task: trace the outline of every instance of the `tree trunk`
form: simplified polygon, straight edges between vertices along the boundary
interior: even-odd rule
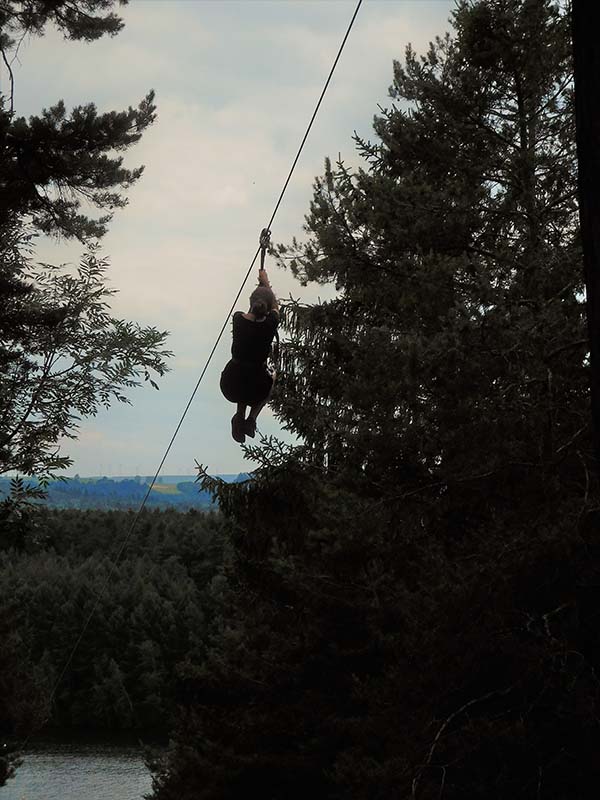
[[[598,38],[600,31],[600,4],[595,0],[572,0],[572,24],[574,67],[579,210],[585,275],[587,315],[591,363],[591,403],[594,451],[597,465],[600,469],[600,44]]]

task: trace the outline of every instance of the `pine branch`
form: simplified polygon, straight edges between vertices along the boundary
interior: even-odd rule
[[[446,718],[435,736],[429,751],[428,756],[424,764],[420,766],[412,783],[412,799],[416,800],[419,783],[424,770],[430,767],[436,749],[442,736],[448,727],[452,722],[469,708],[486,700],[494,696],[505,696],[515,688],[516,684],[513,684],[504,690],[495,689],[477,698],[472,699],[464,704],[458,709]]]
[[[11,65],[8,60],[4,49],[0,47],[0,52],[5,65],[7,69],[9,74],[10,86],[10,115],[12,116],[14,113],[14,78],[13,71]]]

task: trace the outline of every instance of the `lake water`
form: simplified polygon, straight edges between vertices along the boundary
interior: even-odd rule
[[[139,800],[151,791],[151,776],[144,763],[144,754],[141,747],[134,745],[88,743],[90,744],[55,743],[37,745],[23,755],[23,763],[18,769],[15,777],[0,789],[0,800]]]

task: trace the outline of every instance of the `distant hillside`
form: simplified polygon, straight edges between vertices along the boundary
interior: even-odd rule
[[[116,482],[130,481],[143,482],[147,484],[151,482],[153,475],[104,476],[102,475],[81,477],[77,474],[69,480],[92,481],[97,481],[104,478]],[[173,484],[195,482],[196,474],[180,475],[165,475],[161,474],[157,479],[157,484]],[[235,482],[241,479],[244,480],[247,478],[247,473],[232,473],[230,474],[219,474],[218,477],[227,482]]]
[[[83,477],[77,476],[55,481],[48,486],[46,500],[42,503],[52,508],[99,509],[135,509],[141,504],[153,477]],[[181,510],[209,508],[214,504],[212,495],[208,492],[201,492],[193,476],[161,476],[155,484],[146,502],[146,507],[163,509],[171,507]],[[0,477],[0,498],[6,497],[10,491],[11,478]],[[235,475],[228,474],[216,476],[228,482],[238,482],[248,479],[246,472]],[[36,481],[30,479],[30,485],[36,485]]]

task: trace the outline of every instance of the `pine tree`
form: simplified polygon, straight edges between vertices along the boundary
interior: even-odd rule
[[[272,798],[435,798],[592,797],[598,783],[598,727],[597,552],[593,532],[598,520],[588,409],[588,369],[576,196],[571,52],[567,9],[552,0],[461,0],[452,16],[453,34],[437,39],[422,58],[408,48],[404,64],[395,63],[390,108],[375,120],[376,141],[355,140],[365,166],[354,173],[339,161],[317,180],[303,241],[279,248],[280,257],[301,281],[334,282],[336,299],[310,307],[291,304],[285,311],[286,340],[274,405],[285,426],[300,435],[303,444],[289,449],[271,440],[250,451],[261,465],[247,485],[223,487],[203,475],[203,487],[212,485],[230,522],[233,552],[217,597],[222,606],[205,663],[188,668],[182,688],[184,707],[171,753],[155,773],[156,800],[233,798],[245,793]]]
[[[95,40],[106,34],[115,35],[122,27],[122,21],[110,10],[118,4],[124,5],[127,0],[44,1],[6,0],[0,4],[0,52],[10,76],[10,95],[3,97],[0,106],[0,226],[4,228],[17,218],[29,216],[37,229],[49,234],[57,234],[82,240],[103,235],[114,210],[124,206],[128,200],[121,194],[140,177],[144,168],[124,169],[122,153],[139,140],[143,132],[155,119],[154,93],[150,91],[136,108],[99,114],[93,103],[75,107],[69,114],[62,100],[28,120],[16,115],[17,97],[9,58],[26,35],[43,35],[47,24],[54,24],[69,39]],[[82,200],[108,213],[96,219],[81,212]]]
[[[575,98],[577,137],[579,203],[583,252],[584,257],[588,330],[590,345],[590,366],[591,406],[596,463],[596,469],[600,468],[600,233],[600,204],[597,199],[597,186],[600,179],[600,157],[598,153],[597,141],[600,136],[600,105],[597,98],[596,84],[600,68],[600,51],[595,34],[600,17],[598,6],[574,0],[572,7]]]
[[[405,68],[396,63],[391,97],[400,104],[375,121],[379,144],[356,140],[369,168],[351,176],[342,163],[318,181],[307,224],[308,244],[280,250],[302,280],[334,281],[341,292],[336,300],[307,309],[289,309],[291,344],[287,349],[278,411],[307,441],[336,459],[338,452],[367,475],[372,470],[379,482],[401,452],[404,469],[432,478],[481,472],[480,452],[463,448],[465,437],[486,437],[491,466],[500,467],[514,461],[544,463],[582,426],[580,418],[554,419],[552,412],[584,379],[580,367],[586,344],[581,323],[579,251],[577,243],[568,19],[546,2],[461,5],[455,16],[458,39],[439,39],[422,59],[408,49]],[[557,368],[574,371],[558,384],[550,378]],[[289,404],[289,397],[298,398],[306,411]]]
[[[68,111],[62,101],[28,119],[18,115],[18,91],[11,66],[22,41],[29,35],[43,35],[48,25],[54,25],[68,39],[92,40],[119,32],[123,22],[113,11],[127,0],[0,0],[0,53],[4,78],[0,103],[0,391],[0,473],[13,469],[43,480],[72,462],[58,451],[61,437],[73,437],[79,419],[114,401],[125,400],[123,392],[151,374],[165,372],[164,332],[109,317],[107,299],[112,293],[104,281],[105,262],[92,239],[102,236],[114,210],[127,203],[124,193],[140,176],[144,168],[125,169],[122,154],[137,141],[156,117],[152,91],[134,108],[100,114],[92,102]],[[48,688],[36,678],[36,659],[14,638],[15,610],[6,606],[1,609],[0,732],[3,738],[0,756],[0,786],[12,772],[16,761],[8,756],[6,737],[29,733],[45,718]],[[11,496],[0,504],[0,547],[23,547],[37,541],[37,520],[33,519],[31,499],[39,499],[40,490],[16,478]],[[39,233],[78,239],[88,245],[79,270],[70,274],[67,270],[35,263],[33,246]],[[97,218],[82,211],[82,202],[101,211]]]
[[[69,114],[62,100],[49,109],[45,109],[40,117],[16,117],[0,108],[0,141],[2,145],[0,165],[3,177],[0,186],[0,226],[6,226],[14,216],[29,216],[38,230],[48,234],[58,234],[83,240],[103,235],[115,209],[123,207],[127,201],[120,191],[129,188],[142,175],[143,167],[133,169],[123,168],[123,157],[112,155],[115,151],[124,151],[139,140],[143,132],[155,118],[154,95],[151,91],[137,107],[124,111],[99,114],[93,103],[76,107]],[[106,212],[96,220],[81,212],[82,200]]]
[[[119,5],[126,6],[129,0],[50,0],[2,0],[0,7],[0,25],[7,44],[12,45],[18,39],[27,35],[43,35],[46,27],[50,23],[58,27],[67,39],[93,41],[104,35],[115,35],[123,28],[122,20],[111,10]]]

